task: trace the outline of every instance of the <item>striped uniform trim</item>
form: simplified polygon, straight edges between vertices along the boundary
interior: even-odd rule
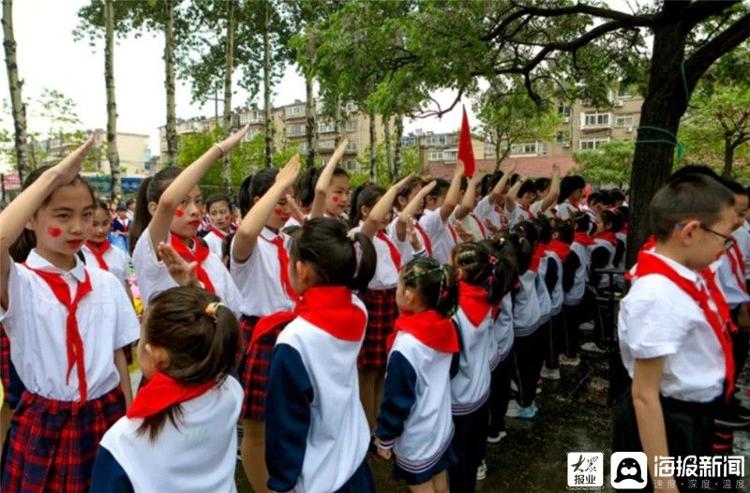
[[[450,436],[443,446],[433,455],[425,460],[416,462],[407,460],[397,455],[396,458],[396,464],[407,472],[416,474],[424,472],[435,466],[447,451],[452,442],[455,430],[452,426]]]

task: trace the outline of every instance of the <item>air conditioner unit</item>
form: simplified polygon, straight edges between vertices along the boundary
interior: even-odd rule
[[[567,142],[562,142],[561,145],[563,148],[570,148],[570,142],[565,141]]]
[[[615,107],[623,107],[623,103],[624,104],[622,100],[616,100],[614,104]]]
[[[570,121],[570,116],[565,116],[563,119],[564,123],[569,123]]]
[[[634,127],[627,127],[626,132],[628,133],[632,133],[634,129],[632,128]]]

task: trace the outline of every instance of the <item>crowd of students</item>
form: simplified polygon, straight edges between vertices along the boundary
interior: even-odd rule
[[[417,492],[473,491],[486,474],[485,447],[507,437],[505,418],[536,419],[539,378],[560,379],[559,365],[579,365],[580,326],[592,319],[594,293],[624,287],[624,276],[601,276],[602,269],[624,269],[628,217],[627,199],[620,191],[599,191],[584,197],[585,181],[577,176],[526,179],[509,170],[467,177],[459,162],[450,181],[407,175],[388,188],[366,183],[351,190],[348,174],[336,166],[347,144],[344,140],[323,168],[302,171],[298,155],[280,169],[266,169],[242,182],[237,202],[215,195],[204,202],[199,186],[202,176],[243,138],[246,128],[213,146],[187,168],[165,168],[143,182],[127,230],[130,256],[107,243],[112,217],[78,173],[91,140],[55,166],[37,169],[25,182],[23,192],[0,213],[0,321],[3,327],[2,376],[10,422],[5,421],[2,491],[235,491],[236,423],[242,424],[241,463],[254,491],[361,492],[377,490],[366,461],[370,452],[393,462],[393,475]],[[614,435],[621,450],[643,449],[650,455],[696,451],[704,432],[713,450],[724,450],[713,420],[730,427],[742,427],[744,410],[733,395],[733,382],[747,355],[747,288],[750,235],[746,221],[747,194],[740,185],[685,171],[658,193],[651,207],[655,245],[645,245],[620,314],[619,331],[624,365],[634,381],[618,409]],[[139,322],[130,299],[126,272],[131,261],[145,312]],[[144,380],[137,391],[130,388],[126,354],[133,343]],[[743,330],[728,331],[731,317]],[[692,428],[679,417],[688,414]]]

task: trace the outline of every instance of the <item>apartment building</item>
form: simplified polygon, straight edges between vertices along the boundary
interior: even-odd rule
[[[420,167],[423,171],[435,164],[456,162],[457,158],[459,136],[458,132],[443,133],[425,132],[418,130],[402,137],[402,146],[406,147],[411,146],[419,146]],[[472,146],[475,158],[480,159],[484,158],[485,148],[488,144],[478,135],[472,133]]]

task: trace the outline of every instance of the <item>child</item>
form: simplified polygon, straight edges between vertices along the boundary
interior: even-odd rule
[[[560,364],[574,367],[580,365],[580,360],[577,355],[580,332],[580,326],[587,318],[584,308],[584,300],[586,293],[589,259],[589,248],[594,242],[593,238],[587,234],[590,222],[588,214],[580,213],[572,217],[575,227],[571,240],[570,235],[571,231],[566,227],[565,232],[561,233],[561,239],[566,242],[570,241],[570,252],[563,264],[563,287],[564,293],[563,320],[564,342],[562,346],[564,353],[560,355]]]
[[[553,172],[551,178],[537,178],[534,182],[536,190],[537,199],[530,207],[529,212],[536,216],[545,215],[550,216],[554,215],[551,210],[556,204],[560,193],[561,175],[559,165],[553,164],[552,168]]]
[[[488,230],[481,219],[473,212],[479,201],[479,193],[483,176],[477,171],[469,180],[460,204],[454,211],[451,221],[459,236],[462,231],[468,234],[467,241],[481,241],[488,238],[489,234]]]
[[[425,185],[420,177],[411,177],[402,185],[396,195],[394,217],[387,229],[388,236],[395,243],[399,250],[402,266],[409,262],[415,257],[432,255],[432,244],[429,237],[413,218],[422,213],[426,196],[437,185],[434,181]]]
[[[239,143],[249,127],[245,127],[221,142],[214,145],[193,163],[184,169],[174,167],[166,168],[143,181],[138,194],[135,220],[131,227],[130,236],[131,244],[135,245],[133,252],[133,262],[145,308],[153,295],[176,285],[161,259],[157,249],[162,242],[167,243],[187,262],[195,263],[196,274],[205,289],[219,296],[238,317],[247,310],[234,282],[220,259],[211,253],[206,245],[197,235],[203,209],[203,202],[198,183],[214,162],[222,157]]]
[[[558,198],[558,204],[556,208],[555,215],[561,219],[566,220],[570,218],[574,213],[579,212],[579,203],[582,197],[586,185],[585,180],[580,176],[572,175],[562,178],[560,186],[560,194]]]
[[[97,201],[93,216],[92,226],[88,234],[87,239],[81,250],[88,266],[95,266],[113,273],[125,286],[126,291],[130,296],[130,291],[127,283],[129,264],[129,258],[126,252],[118,248],[113,248],[108,239],[110,227],[109,214],[106,202]]]
[[[431,251],[430,255],[443,264],[448,262],[452,250],[458,241],[457,233],[453,227],[448,221],[458,203],[459,198],[461,181],[464,171],[464,164],[460,160],[454,170],[452,181],[448,184],[445,180],[436,179],[436,185],[426,197],[425,210],[415,225],[421,234],[428,236]]]
[[[236,425],[242,402],[242,388],[232,375],[241,346],[239,326],[232,312],[219,302],[216,296],[196,287],[175,287],[157,294],[152,300],[143,321],[138,347],[138,360],[147,382],[139,391],[126,417],[122,417],[103,435],[93,470],[91,491],[236,491],[234,471],[236,464]]]
[[[448,492],[446,469],[457,461],[450,444],[455,432],[451,412],[450,372],[454,353],[459,352],[459,341],[456,328],[450,317],[456,309],[457,297],[457,286],[451,269],[430,258],[417,258],[405,266],[399,279],[397,301],[401,314],[396,322],[396,331],[389,338],[390,349],[385,389],[378,416],[375,442],[379,456],[388,460],[395,454],[393,477],[406,482],[412,491]]]
[[[498,172],[491,177],[486,177],[491,188],[490,192],[478,202],[473,212],[483,221],[492,235],[507,225],[504,218],[505,212],[506,198],[508,191],[508,183],[515,170],[515,164],[512,164],[506,173]]]
[[[127,216],[127,209],[125,205],[126,204],[118,203],[116,207],[116,215],[112,221],[111,228],[115,243],[122,248],[123,246],[126,251],[128,250],[127,241],[129,229],[131,223]]]
[[[720,291],[711,288],[699,274],[729,246],[735,216],[732,193],[714,179],[699,175],[688,175],[671,181],[657,192],[650,204],[651,223],[656,239],[655,250],[640,252],[632,286],[627,296],[621,301],[618,322],[619,341],[623,363],[632,379],[632,386],[622,398],[615,413],[613,429],[614,451],[642,451],[646,453],[649,472],[654,480],[654,456],[686,457],[711,455],[714,411],[718,403],[731,396],[734,385],[734,365],[729,329],[728,309]],[[679,489],[689,489],[687,478],[676,478]],[[666,484],[674,478],[661,476],[660,480]]]
[[[55,166],[38,168],[27,179],[23,191],[0,215],[0,238],[7,240],[0,245],[0,319],[10,341],[11,359],[25,388],[15,409],[7,444],[8,454],[3,470],[2,492],[35,491],[88,492],[95,453],[94,447],[109,426],[122,416],[130,396],[130,383],[122,349],[137,338],[137,319],[120,281],[104,270],[86,267],[77,255],[92,222],[95,206],[94,191],[78,174],[87,151],[94,141],[90,139]],[[8,253],[9,244],[21,236],[28,249],[24,263],[13,263]]]
[[[561,315],[564,297],[563,284],[563,264],[570,252],[570,245],[561,241],[559,231],[554,228],[552,222],[545,216],[541,216],[535,221],[539,234],[539,243],[545,262],[541,264],[539,274],[544,278],[544,285],[550,298],[550,309],[549,320],[543,325],[543,336],[546,348],[545,355],[545,362],[541,371],[541,376],[546,379],[559,381],[560,377],[558,353],[559,347],[558,343],[562,334],[562,319]]]
[[[207,234],[203,238],[212,253],[221,259],[224,240],[232,231],[231,224],[232,205],[228,197],[221,194],[215,194],[208,198],[206,202],[206,209],[210,217],[211,224]]]
[[[266,169],[255,175],[251,181],[248,197],[251,205],[235,235],[231,245],[230,262],[232,276],[246,300],[247,311],[242,321],[243,347],[247,349],[240,364],[240,371],[245,397],[242,413],[243,435],[241,447],[243,467],[255,491],[264,492],[268,478],[265,463],[265,432],[264,428],[266,388],[272,350],[282,326],[262,338],[254,337],[254,344],[249,344],[259,318],[293,308],[298,296],[290,281],[288,249],[291,238],[280,230],[289,218],[289,194],[300,170],[300,159],[296,154],[282,170]]]
[[[605,290],[610,286],[610,276],[598,274],[596,270],[603,269],[614,269],[615,263],[619,260],[617,255],[622,256],[624,252],[624,245],[618,241],[616,234],[621,229],[623,224],[622,217],[612,210],[603,210],[598,216],[596,233],[593,235],[594,241],[590,248],[590,258],[591,284]]]
[[[348,224],[347,214],[350,206],[350,179],[348,173],[337,166],[348,144],[347,139],[343,139],[321,172],[315,186],[315,193],[310,212],[310,219],[322,216],[338,219]]]
[[[360,400],[356,363],[367,324],[367,315],[364,306],[352,293],[352,289],[364,289],[374,274],[376,263],[375,251],[369,239],[359,232],[351,241],[342,222],[328,218],[309,219],[295,235],[290,253],[292,284],[301,297],[290,322],[279,336],[274,350],[269,377],[266,405],[266,459],[269,475],[268,488],[273,491],[342,491],[367,493],[375,489],[366,460],[370,434],[366,418]]]
[[[458,371],[451,383],[452,409],[455,428],[453,446],[459,460],[449,469],[450,490],[459,492],[474,491],[477,477],[477,470],[484,456],[489,415],[487,402],[490,394],[490,361],[492,357],[491,340],[494,336],[492,329],[496,307],[500,304],[503,294],[501,265],[484,245],[473,243],[462,243],[453,250],[452,263],[457,272],[459,280],[459,308],[453,319],[457,326],[461,343]]]

